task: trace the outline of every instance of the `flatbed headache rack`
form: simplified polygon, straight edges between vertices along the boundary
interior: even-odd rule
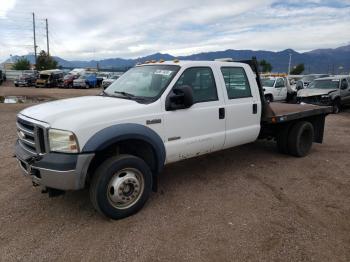
[[[259,93],[262,104],[262,113],[261,122],[265,124],[273,124],[284,123],[299,119],[317,116],[323,115],[324,117],[328,114],[332,112],[332,107],[324,106],[320,106],[308,104],[296,104],[280,103],[276,102],[268,103],[265,99],[263,88],[260,76],[259,68],[257,60],[254,56],[251,60],[242,60],[237,62],[248,64],[256,75],[256,81],[259,89]]]

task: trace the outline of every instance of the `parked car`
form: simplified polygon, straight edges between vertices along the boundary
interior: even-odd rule
[[[333,113],[339,113],[342,106],[346,105],[350,105],[350,76],[333,76],[335,77],[330,77],[318,79],[314,80],[308,87],[304,89],[299,91],[297,95],[297,103],[307,103],[319,105],[325,105],[333,107]]]
[[[288,92],[286,79],[282,77],[270,77],[266,78],[262,78],[262,84],[264,92],[265,98],[268,102],[279,101],[286,101]]]
[[[301,78],[301,79],[297,81],[296,85],[296,89],[299,90],[303,89],[304,88],[308,87],[309,84],[314,80],[318,78],[329,77],[329,75],[327,74],[309,74],[311,75],[306,75]]]
[[[76,190],[88,187],[92,204],[99,213],[114,219],[124,218],[138,212],[148,199],[152,190],[156,191],[158,178],[166,164],[253,142],[259,138],[276,138],[279,151],[301,158],[309,153],[313,142],[322,143],[325,118],[332,108],[318,106],[281,103],[266,103],[259,76],[257,61],[231,62],[207,61],[174,61],[141,65],[127,71],[122,77],[99,95],[68,99],[60,101],[50,102],[26,108],[17,115],[17,125],[18,139],[15,146],[15,153],[22,171],[32,180],[33,184],[45,187],[51,196],[61,193],[65,190]]]
[[[36,82],[37,78],[34,73],[23,73],[23,74],[19,76],[15,79],[14,84],[16,87],[23,86],[34,86]]]
[[[92,88],[97,87],[97,78],[95,73],[88,73],[86,74],[81,76],[77,79],[73,80],[73,87],[78,88]]]
[[[79,75],[75,74],[69,74],[65,75],[61,84],[59,87],[64,88],[72,88],[73,86],[73,81],[78,78],[79,78]]]
[[[55,69],[53,70],[48,70],[42,71],[39,73],[39,77],[36,81],[36,82],[35,86],[38,88],[45,87],[58,87],[63,81],[63,72],[60,70]]]
[[[120,75],[114,75],[109,78],[104,80],[103,79],[102,85],[103,89],[106,89],[108,87],[118,79],[119,79]]]

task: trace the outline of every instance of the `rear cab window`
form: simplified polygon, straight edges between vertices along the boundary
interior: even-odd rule
[[[251,88],[245,71],[243,67],[221,67],[221,72],[224,79],[228,97],[230,99],[235,99],[252,97]]]

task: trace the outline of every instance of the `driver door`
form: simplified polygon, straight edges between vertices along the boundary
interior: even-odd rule
[[[210,67],[192,67],[185,70],[176,83],[173,88],[185,85],[190,86],[193,92],[194,103],[190,108],[165,111],[164,121],[165,135],[165,145],[167,153],[167,163],[173,162],[192,157],[215,151],[222,149],[225,141],[225,123],[223,105],[223,100],[218,98],[220,94],[222,97],[222,92],[218,92],[217,87],[218,85],[214,75],[214,70]]]
[[[277,93],[276,100],[285,100],[287,95],[287,90],[284,80],[282,78],[278,78],[275,85],[276,95]]]

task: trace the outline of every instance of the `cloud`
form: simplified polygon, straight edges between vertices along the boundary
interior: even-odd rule
[[[24,0],[18,0],[3,12],[4,6],[0,7],[0,30],[0,59],[12,54],[26,54],[32,50],[30,11],[34,10],[37,17],[38,44],[41,50],[46,47],[43,17],[49,19],[51,53],[67,59],[95,59],[115,57],[132,58],[156,52],[168,52],[174,55],[185,55],[200,52],[229,49],[258,49],[279,50],[290,48],[303,51],[318,48],[339,46],[350,41],[350,0],[334,1],[312,0],[307,1],[241,0],[198,0],[158,1],[152,0],[116,1],[100,0],[96,2],[81,0],[70,1],[48,0],[32,0],[29,8]],[[2,12],[7,18],[1,18]]]
[[[16,1],[17,0],[5,0],[7,1],[2,1],[2,3],[0,5],[0,16],[1,18],[5,18],[7,14],[10,10],[14,8]]]

